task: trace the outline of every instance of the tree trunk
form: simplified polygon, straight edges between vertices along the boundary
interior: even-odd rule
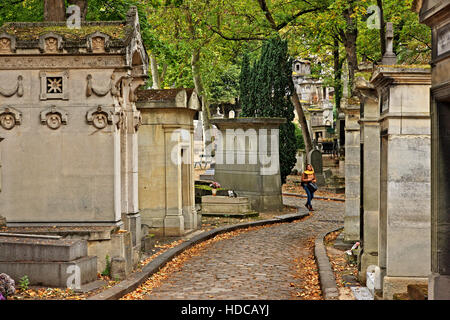
[[[191,60],[191,64],[193,76],[194,85],[198,95],[201,97],[202,103],[202,109],[201,111],[202,115],[203,135],[203,139],[204,147],[208,146],[213,140],[212,139],[210,132],[211,127],[210,120],[209,104],[205,96],[204,91],[203,85],[200,72],[200,68],[199,64],[200,58],[200,49],[198,48],[193,51]],[[214,149],[211,150],[212,155],[214,155]]]
[[[349,9],[345,10],[343,14],[347,24],[344,37],[344,46],[347,54],[348,70],[348,75],[349,81],[348,86],[349,92],[349,96],[352,96],[353,90],[353,86],[355,75],[355,73],[358,69],[358,64],[356,46],[357,36],[358,34],[356,20],[352,15],[354,14],[354,0],[351,0]]]
[[[152,89],[161,89],[161,85],[160,78],[159,74],[157,61],[155,56],[154,53],[150,53],[151,72],[152,76],[152,83],[153,81]]]
[[[339,41],[335,38],[333,47],[334,69],[334,85],[335,95],[334,93],[336,112],[337,117],[336,120],[336,126],[339,130],[338,134],[339,146],[343,145],[344,141],[344,136],[342,131],[340,130],[341,126],[341,121],[339,117],[341,107],[342,89],[342,70],[344,59],[341,59],[339,49],[340,45]]]
[[[51,22],[59,22],[64,21],[66,20],[66,16],[64,0],[44,0],[44,21]]]
[[[306,120],[301,103],[298,96],[296,92],[294,92],[291,96],[291,100],[294,105],[295,109],[297,112],[299,123],[301,127],[303,138],[304,138],[306,153],[307,155],[312,149],[312,142],[310,134],[308,128]]]
[[[335,105],[338,112],[340,111],[341,100],[342,96],[342,83],[341,85],[342,77],[342,65],[343,61],[340,57],[339,46],[339,42],[336,38],[334,41],[333,51],[334,67],[334,79],[335,101]]]
[[[377,0],[377,4],[380,9],[380,34],[381,54],[382,58],[386,52],[386,48],[385,29],[384,13],[383,8],[383,1],[381,0]]]

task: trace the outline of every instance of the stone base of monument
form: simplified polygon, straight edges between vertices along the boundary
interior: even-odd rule
[[[140,258],[140,241],[134,247],[130,231],[120,230],[120,227],[114,226],[82,226],[78,227],[74,226],[69,227],[55,226],[57,227],[29,226],[25,227],[9,227],[0,233],[0,237],[4,232],[13,233],[18,233],[33,236],[55,236],[65,240],[83,240],[87,241],[87,255],[97,257],[96,268],[96,272],[100,273],[104,271],[107,265],[107,256],[110,260],[116,257],[123,257],[126,261],[126,273],[129,274],[138,263]]]
[[[258,216],[259,213],[252,210],[248,197],[240,197],[216,196],[202,196],[202,216],[215,216],[238,217],[245,217]]]
[[[88,255],[87,241],[83,240],[65,240],[60,237],[13,234],[0,234],[0,270],[9,275],[18,283],[23,276],[28,276],[31,285],[39,285],[57,287],[66,287],[77,282],[71,282],[70,279],[76,279],[75,275],[79,275],[80,285],[92,282],[97,280],[97,257]]]
[[[383,300],[393,300],[394,294],[398,294],[407,293],[408,289],[408,285],[428,285],[428,278],[414,277],[395,277],[385,276],[383,280]]]

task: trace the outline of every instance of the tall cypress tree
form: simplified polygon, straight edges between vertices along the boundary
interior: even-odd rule
[[[280,171],[282,183],[285,183],[287,175],[289,175],[296,162],[296,149],[295,126],[292,122],[294,118],[294,107],[289,97],[290,93],[294,91],[290,77],[292,77],[292,62],[288,55],[288,49],[287,42],[278,37],[266,41],[263,45],[261,56],[250,71],[249,82],[249,86],[241,94],[248,94],[248,98],[241,95],[241,101],[246,101],[241,114],[245,117],[277,117],[284,118],[288,121],[280,126],[279,152],[280,154]],[[248,68],[246,70],[242,72],[248,72]]]
[[[241,106],[243,110],[247,110],[252,107],[251,106],[250,91],[251,86],[250,83],[251,77],[251,73],[249,57],[247,53],[245,53],[243,57],[242,66],[241,65],[240,84],[240,100]]]

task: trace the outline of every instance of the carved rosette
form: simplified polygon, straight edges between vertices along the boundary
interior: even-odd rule
[[[5,129],[9,130],[13,129],[16,125],[20,125],[22,121],[22,114],[17,110],[11,107],[3,107],[5,108],[0,108],[0,126]]]
[[[92,109],[87,112],[86,117],[88,123],[92,125],[96,128],[101,130],[102,129],[106,128],[108,125],[113,123],[113,115],[112,111],[108,112],[101,106],[97,106],[99,107]]]
[[[46,125],[50,128],[50,129],[55,130],[59,129],[63,124],[67,125],[68,116],[67,112],[55,106],[51,106],[51,107],[45,110],[40,113],[41,124]]]

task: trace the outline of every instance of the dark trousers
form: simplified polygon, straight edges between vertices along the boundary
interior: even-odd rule
[[[306,183],[305,185],[304,183],[303,188],[304,188],[306,193],[307,193],[307,204],[308,206],[312,206],[311,202],[314,196],[314,193],[310,191]]]

